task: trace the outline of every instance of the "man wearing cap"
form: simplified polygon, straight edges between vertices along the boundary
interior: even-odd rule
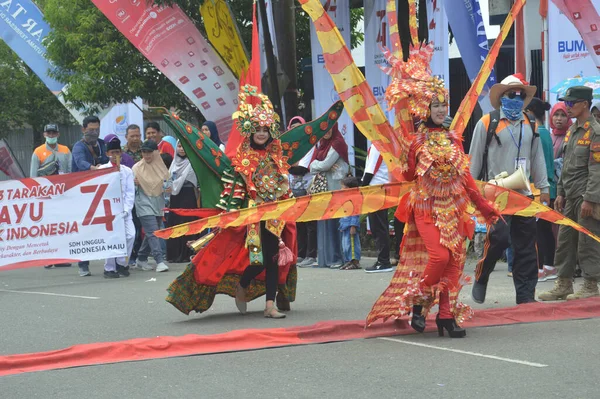
[[[43,134],[46,142],[35,149],[31,160],[30,177],[34,178],[36,177],[67,173],[71,173],[71,166],[72,158],[70,150],[65,146],[57,143],[60,136],[58,125],[54,124],[45,125]]]
[[[130,256],[133,246],[136,232],[132,217],[132,212],[134,204],[135,194],[134,176],[131,169],[120,161],[122,155],[121,144],[120,140],[116,136],[106,143],[106,151],[109,158],[110,162],[99,167],[102,168],[108,168],[118,166],[122,191],[122,201],[124,209],[124,214],[126,242],[127,256],[106,259],[104,267],[104,278],[111,278],[128,277],[130,274],[127,262],[127,257]]]
[[[558,100],[564,102],[569,118],[575,118],[576,122],[571,126],[566,134],[563,146],[564,165],[557,187],[557,197],[555,201],[555,209],[597,235],[600,235],[600,124],[595,119],[590,110],[592,104],[593,92],[592,87],[576,86],[567,90],[566,95]],[[554,266],[558,269],[558,277],[552,290],[540,294],[539,299],[543,301],[567,299],[568,300],[600,296],[598,288],[598,280],[600,276],[600,243],[567,226],[560,226]],[[583,285],[579,291],[574,294],[573,285],[573,277],[578,260],[584,278]]]
[[[549,187],[542,145],[535,128],[535,121],[530,121],[523,111],[535,94],[537,87],[531,86],[517,74],[509,76],[491,88],[489,96],[492,106],[497,109],[489,114],[483,116],[476,126],[473,135],[470,150],[471,161],[470,170],[472,175],[480,180],[488,181],[505,171],[510,175],[520,167],[525,171],[525,176],[533,181],[536,188],[540,190],[540,201],[549,204]],[[490,273],[494,270],[496,263],[512,242],[514,253],[513,280],[515,287],[517,304],[536,302],[534,298],[538,277],[536,242],[536,219],[517,216],[504,216],[504,220],[499,221],[489,229],[486,239],[484,255],[477,265],[472,294],[474,301],[478,303],[484,303]],[[515,190],[522,194],[534,198],[527,183],[527,188]]]
[[[47,124],[44,128],[45,143],[35,149],[31,159],[30,176],[31,178],[61,174],[70,173],[72,158],[70,150],[65,146],[57,143],[60,136],[59,129],[57,124]],[[46,270],[54,267],[68,267],[72,264],[67,263],[63,264],[45,265]]]

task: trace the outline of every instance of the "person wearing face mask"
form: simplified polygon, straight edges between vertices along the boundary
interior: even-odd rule
[[[82,127],[83,138],[74,144],[72,152],[72,172],[79,172],[99,169],[101,164],[106,164],[109,160],[106,151],[105,142],[99,138],[100,130],[100,119],[96,116],[89,116],[83,119]],[[89,261],[79,262],[79,276],[84,277],[91,276],[89,269]]]
[[[121,147],[121,141],[116,137],[108,141],[106,149],[110,161],[99,168],[105,168],[118,167],[119,169],[122,192],[122,200],[124,211],[123,217],[125,224],[125,229],[127,256],[115,258],[110,258],[105,260],[104,271],[104,278],[111,279],[122,277],[128,277],[130,274],[127,259],[130,255],[133,247],[136,234],[136,230],[132,218],[132,212],[134,204],[135,193],[134,176],[132,170],[126,165],[121,163],[123,153]]]
[[[72,154],[72,172],[95,170],[99,168],[99,166],[108,162],[108,158],[106,154],[105,141],[99,138],[100,130],[100,119],[96,116],[89,116],[84,118],[82,126],[83,138],[74,144]]]
[[[494,85],[490,91],[490,102],[497,110],[482,117],[475,127],[469,153],[471,157],[470,172],[480,180],[488,181],[505,171],[510,175],[520,168],[524,171],[527,179],[533,181],[536,188],[540,190],[540,202],[550,205],[548,177],[542,145],[535,127],[535,120],[530,120],[522,111],[528,106],[536,91],[536,87],[531,86],[517,74],[506,77],[500,84]],[[504,251],[512,244],[514,253],[513,278],[515,287],[517,304],[535,302],[535,290],[538,279],[538,270],[536,244],[536,219],[517,216],[507,216],[488,229],[483,257],[477,264],[472,296],[475,302],[484,304],[489,276]],[[516,191],[533,199],[532,193],[529,187]]]
[[[70,150],[65,146],[57,143],[60,136],[58,125],[54,124],[47,124],[44,128],[44,133],[45,143],[36,148],[32,155],[30,173],[30,177],[34,178],[36,177],[53,175],[58,174],[71,173],[71,168],[72,156]]]
[[[44,133],[45,143],[35,149],[31,159],[30,177],[33,178],[52,175],[70,173],[71,169],[72,156],[70,150],[65,146],[57,143],[60,136],[59,129],[57,124],[47,124],[44,128]],[[56,264],[45,266],[47,270],[53,267],[67,267],[71,264]]]

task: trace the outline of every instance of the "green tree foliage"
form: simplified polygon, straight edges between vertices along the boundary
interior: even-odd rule
[[[14,130],[30,124],[36,134],[42,131],[45,124],[50,122],[59,123],[75,123],[68,112],[29,67],[9,48],[7,44],[0,40],[0,127],[0,138]]]

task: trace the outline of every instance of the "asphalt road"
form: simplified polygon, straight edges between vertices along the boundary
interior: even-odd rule
[[[244,352],[125,363],[22,374],[0,378],[0,398],[171,398],[271,397],[278,398],[422,398],[436,396],[447,398],[599,398],[599,366],[600,343],[597,337],[599,319],[469,329],[467,339],[453,340],[432,334],[414,335]],[[185,316],[164,301],[166,287],[186,265],[173,265],[169,273],[135,272],[128,279],[104,280],[100,262],[91,265],[92,277],[79,278],[76,267],[46,270],[28,269],[0,272],[0,306],[2,314],[0,349],[2,355],[52,350],[77,344],[120,340],[161,335],[211,334],[240,329],[308,325],[325,320],[362,320],[391,277],[391,273],[369,274],[359,271],[300,269],[297,300],[285,320],[267,320],[262,317],[263,302],[258,300],[249,304],[250,315],[239,316],[231,298],[219,296],[211,310],[202,315]],[[512,280],[506,276],[506,264],[499,264],[492,277],[485,305],[474,305],[466,288],[462,299],[476,308],[513,306],[515,301]],[[551,281],[537,286],[543,290],[551,287]],[[472,271],[474,264],[470,261],[465,270]]]

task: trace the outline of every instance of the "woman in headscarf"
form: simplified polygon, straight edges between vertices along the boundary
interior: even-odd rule
[[[165,205],[163,182],[169,178],[169,173],[159,153],[157,145],[153,140],[146,140],[141,147],[143,159],[133,166],[134,182],[136,186],[135,205],[137,215],[140,220],[145,236],[137,256],[136,267],[145,271],[154,270],[148,263],[148,257],[151,253],[157,263],[156,272],[168,271],[168,267],[164,262],[164,255],[161,243],[161,239],[155,236],[154,232],[159,229]]]
[[[313,193],[323,191],[331,191],[341,189],[341,180],[347,175],[348,169],[348,147],[336,123],[333,127],[317,144],[314,150],[309,167],[310,172],[315,174],[312,185],[326,178],[326,187],[324,186],[319,190],[314,190],[309,187],[309,192]],[[342,262],[341,246],[339,230],[338,219],[332,219],[317,222],[317,235],[318,267],[323,267],[336,268],[341,266]]]
[[[554,159],[562,158],[562,147],[567,131],[572,124],[571,120],[568,116],[565,104],[563,102],[559,102],[550,110],[550,126],[552,130],[551,134],[554,153]]]
[[[196,218],[177,215],[173,210],[180,209],[196,209],[198,202],[198,188],[197,178],[188,159],[184,149],[178,140],[176,146],[175,158],[170,167],[169,172],[173,182],[169,208],[172,208],[167,217],[167,226],[174,226],[193,221]],[[190,257],[194,252],[188,247],[187,242],[196,238],[183,236],[167,241],[167,258],[170,262],[179,263],[189,262]]]
[[[592,115],[593,115],[598,122],[600,122],[600,101],[597,101],[593,103],[591,110]]]
[[[202,126],[201,130],[204,135],[210,136],[211,140],[218,146],[220,150],[224,152],[225,150],[225,146],[220,139],[218,131],[216,124],[212,121],[206,121]]]

